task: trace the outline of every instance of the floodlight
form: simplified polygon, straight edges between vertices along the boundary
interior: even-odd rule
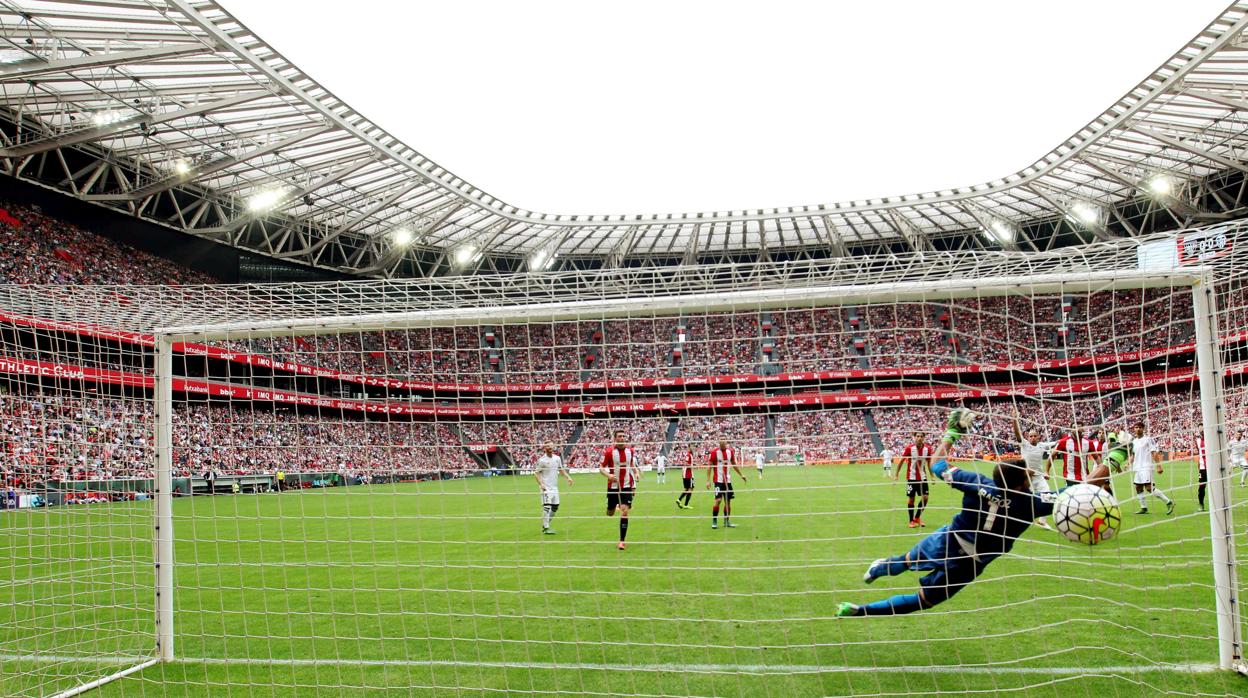
[[[1176,188],[1176,183],[1174,179],[1167,175],[1157,175],[1148,181],[1147,188],[1153,195],[1161,197],[1172,195]]]
[[[1003,244],[1010,244],[1014,242],[1016,238],[1017,232],[1016,228],[1008,222],[1001,220],[994,220],[991,224],[991,231],[995,238]]]
[[[96,112],[93,116],[93,121],[96,126],[105,126],[116,123],[122,119],[122,117],[120,113],[109,111],[102,111],[100,112]]]
[[[530,270],[539,271],[548,268],[553,262],[555,258],[554,254],[545,249],[541,249],[533,253],[529,259],[529,266]]]
[[[1099,222],[1101,216],[1101,212],[1100,208],[1092,204],[1085,202],[1077,202],[1072,207],[1072,212],[1077,220],[1085,224],[1091,225]]]
[[[268,210],[276,206],[281,200],[283,196],[283,192],[278,189],[269,189],[260,192],[252,196],[248,202],[248,209],[254,212],[258,212]]]
[[[404,227],[396,228],[392,233],[392,241],[396,246],[405,247],[411,243],[414,237],[410,228]]]
[[[461,266],[466,265],[471,262],[476,254],[476,250],[475,246],[470,244],[460,247],[455,253],[454,258],[456,263]]]

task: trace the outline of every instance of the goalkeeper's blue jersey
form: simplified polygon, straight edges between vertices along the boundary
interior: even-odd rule
[[[955,467],[942,460],[932,468],[932,473],[963,493],[962,510],[956,514],[948,527],[949,532],[956,536],[961,550],[983,564],[1009,551],[1018,537],[1038,518],[1052,514],[1053,504],[1051,497],[1003,490],[996,485],[992,478],[976,472]]]

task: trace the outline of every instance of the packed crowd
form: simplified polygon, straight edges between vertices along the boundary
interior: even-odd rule
[[[510,420],[503,422],[461,422],[458,427],[466,444],[506,447],[514,462],[523,468],[530,467],[543,453],[544,444],[551,443],[561,456],[566,445],[572,443],[579,420],[562,420],[532,421]]]
[[[861,307],[863,332],[872,367],[895,367],[919,365],[949,365],[957,362],[956,352],[938,318],[946,312],[944,306],[926,303],[898,303]]]
[[[194,284],[213,283],[214,279],[158,257],[96,235],[74,225],[44,214],[37,206],[0,202],[0,209],[6,213],[0,216],[0,282],[18,284]]]
[[[787,372],[807,372],[859,368],[858,354],[853,345],[855,334],[847,329],[843,311],[838,308],[811,308],[772,312],[777,359]]]
[[[1192,341],[1194,334],[1192,319],[1192,301],[1189,289],[1153,288],[1097,292],[1081,298],[1075,303],[1070,318],[1073,329],[1068,347],[1076,354],[1105,354],[1148,349],[1157,349]]]
[[[959,299],[951,306],[950,315],[951,334],[958,342],[957,346],[962,358],[975,363],[998,363],[1031,360],[1047,360],[1059,358],[1062,352],[1059,329],[1062,324],[1060,312],[1065,303],[1059,296],[1031,296],[1013,295]]]
[[[308,414],[288,409],[265,409],[243,404],[178,404],[173,427],[175,478],[212,472],[225,475],[271,474],[279,470],[290,472],[336,472],[346,475],[402,471],[420,473],[468,471],[479,467],[450,426],[441,423],[369,421],[338,416]],[[152,477],[154,472],[153,419],[150,401],[79,394],[0,392],[0,451],[3,455],[2,471],[7,484],[28,484],[41,481],[100,480]]]
[[[686,416],[679,419],[673,445],[673,454],[682,454],[691,449],[696,454],[703,454],[716,446],[718,439],[723,438],[731,445],[739,449],[743,460],[766,446],[766,417],[758,414],[743,415]]]
[[[939,439],[948,405],[906,406],[805,411],[793,413],[612,419],[441,423],[369,420],[241,403],[232,405],[180,403],[174,415],[174,465],[176,478],[213,472],[223,475],[270,474],[277,472],[334,472],[353,477],[382,473],[466,473],[484,467],[470,455],[470,446],[502,446],[519,467],[528,468],[548,441],[576,468],[593,468],[619,428],[646,466],[660,453],[666,450],[673,466],[681,464],[687,449],[701,457],[721,436],[739,449],[748,465],[756,452],[766,452],[770,460],[791,461],[798,452],[808,462],[874,458],[878,453],[869,425],[873,420],[882,444],[897,454],[920,432],[934,442]],[[19,488],[43,481],[100,480],[153,477],[152,415],[149,401],[82,394],[0,391],[0,485]],[[955,455],[974,456],[1012,452],[1016,443],[1011,425],[1017,417],[1023,430],[1036,428],[1044,439],[1055,439],[1075,424],[1090,431],[1123,429],[1136,419],[1144,420],[1164,451],[1189,451],[1201,425],[1198,396],[1190,385],[1164,391],[1079,399],[1043,399],[1024,402],[971,401],[966,405],[985,414],[975,433],[960,443]],[[1235,385],[1224,395],[1231,424],[1248,426],[1248,389]],[[768,419],[774,419],[774,449],[767,451]]]
[[[807,461],[814,462],[873,457],[875,451],[862,410],[854,409],[785,413],[777,415],[775,421],[776,445],[784,447],[789,451],[802,454]]]
[[[617,430],[623,430],[627,441],[634,449],[636,455],[646,463],[651,463],[663,448],[666,442],[670,419],[663,417],[643,417],[634,419],[620,418],[585,420],[579,440],[572,446],[569,464],[574,467],[597,467],[601,459],[601,455],[614,441],[613,433]]]

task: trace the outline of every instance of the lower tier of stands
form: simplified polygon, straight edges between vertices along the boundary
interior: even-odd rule
[[[759,451],[772,461],[791,459],[800,452],[807,462],[871,459],[885,446],[898,453],[916,432],[937,438],[948,402],[746,414],[533,420],[429,422],[276,407],[269,403],[241,402],[179,402],[175,410],[174,439],[175,476],[184,477],[211,471],[229,475],[313,472],[331,472],[350,477],[401,470],[417,473],[470,472],[501,464],[528,467],[547,441],[567,456],[572,467],[593,467],[617,430],[623,430],[645,463],[664,451],[677,464],[691,451],[699,462],[720,436],[742,449],[750,460]],[[149,400],[51,391],[15,384],[0,394],[0,476],[6,488],[31,488],[50,481],[99,480],[153,477],[153,417]],[[1023,428],[1037,428],[1045,438],[1055,438],[1072,424],[1123,428],[1127,420],[1143,420],[1164,450],[1190,452],[1200,424],[1198,404],[1190,383],[1160,389],[1073,398],[972,400],[965,403],[989,415],[978,433],[958,446],[961,456],[1012,451],[1012,420],[1020,414]],[[1225,395],[1233,437],[1248,426],[1248,389],[1232,385]]]

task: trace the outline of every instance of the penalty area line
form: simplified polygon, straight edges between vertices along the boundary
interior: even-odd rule
[[[462,661],[452,660],[387,660],[354,659],[177,657],[171,662],[190,665],[246,665],[294,667],[334,665],[376,667],[443,667],[521,669],[549,671],[564,670],[656,673],[679,673],[766,674],[770,675],[803,674],[870,673],[913,674],[931,673],[948,674],[962,673],[996,675],[1026,675],[1067,676],[1171,672],[1180,673],[1207,673],[1219,670],[1215,664],[1170,664],[1064,667],[968,665],[906,666],[878,666],[755,664],[671,664],[667,663],[651,664]],[[0,654],[0,660],[42,663],[83,662],[105,664],[121,664],[142,661],[141,657]]]

